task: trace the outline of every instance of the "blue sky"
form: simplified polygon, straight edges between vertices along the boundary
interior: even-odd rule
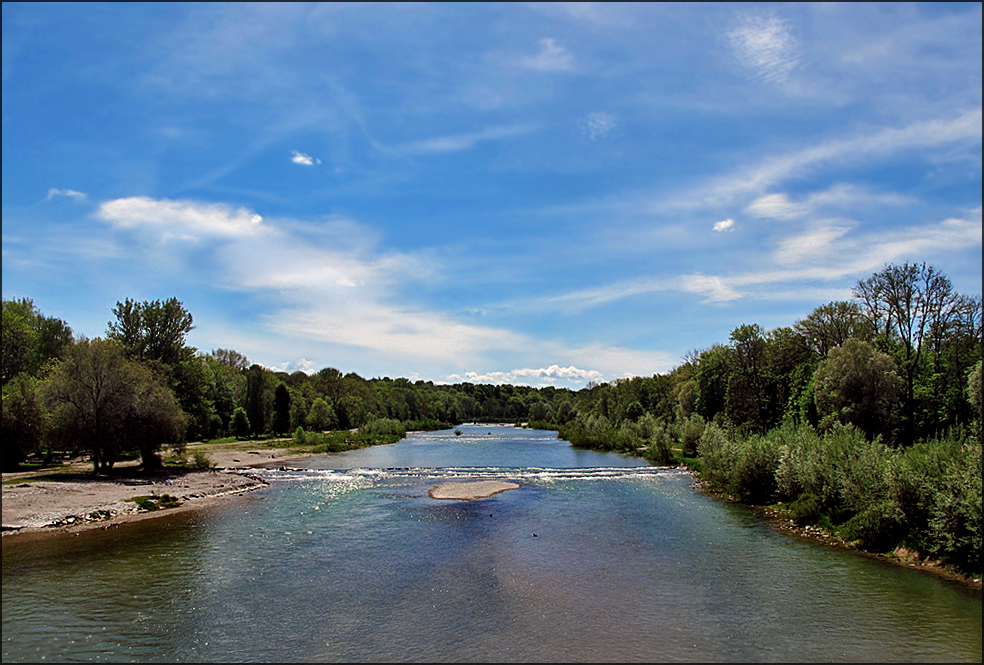
[[[982,4],[341,4],[4,3],[2,21],[2,297],[30,297],[46,315],[65,319],[81,336],[103,336],[116,301],[179,298],[196,319],[188,342],[203,351],[231,347],[264,366],[289,371],[332,367],[364,376],[582,387],[588,382],[668,372],[690,351],[725,342],[737,325],[788,326],[828,301],[850,298],[852,285],[890,263],[927,261],[948,275],[960,293],[981,294]]]

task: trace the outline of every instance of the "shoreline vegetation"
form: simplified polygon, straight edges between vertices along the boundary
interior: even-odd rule
[[[284,458],[262,458],[265,450],[280,447],[289,455],[322,454],[400,440],[409,431],[450,429],[464,422],[516,424],[553,431],[574,446],[638,456],[655,465],[685,465],[707,490],[763,511],[788,530],[913,565],[951,571],[979,586],[982,568],[982,359],[984,344],[981,295],[958,294],[944,274],[925,263],[890,264],[854,286],[851,300],[823,303],[801,320],[770,330],[746,322],[734,328],[727,341],[685,353],[682,363],[667,373],[589,383],[581,389],[501,384],[445,383],[389,377],[366,378],[330,367],[312,373],[275,371],[226,348],[204,353],[186,343],[194,318],[175,297],[165,301],[118,301],[104,338],[76,337],[65,321],[42,314],[29,298],[2,301],[2,373],[3,400],[0,454],[4,476],[4,525],[23,526],[7,520],[7,497],[54,494],[71,480],[55,472],[55,459],[89,460],[92,475],[71,479],[80,498],[105,481],[115,486],[129,513],[157,514],[193,504],[230,487],[193,491],[191,486]],[[98,523],[120,509],[95,507],[72,521]],[[7,474],[26,470],[49,477],[24,481]],[[237,451],[226,463],[214,460],[224,446]],[[157,484],[153,474],[174,474]]]
[[[298,444],[296,438],[188,444],[186,454],[192,460],[196,452],[202,452],[212,467],[206,470],[167,465],[161,470],[145,472],[136,464],[120,465],[116,475],[101,477],[87,471],[89,463],[81,458],[41,469],[3,474],[3,542],[15,546],[38,538],[71,536],[92,530],[116,529],[129,523],[164,517],[180,511],[206,509],[267,486],[267,482],[248,472],[251,468],[287,465],[295,461],[333,452],[309,444]],[[832,530],[795,520],[788,504],[753,504],[713,487],[699,472],[693,460],[684,460],[676,448],[674,465],[689,471],[694,489],[716,499],[746,506],[787,536],[846,550],[898,566],[921,571],[971,590],[982,591],[982,577],[966,574],[940,561],[900,546],[889,552],[867,551]],[[436,499],[476,500],[521,487],[517,484],[504,481],[452,481],[431,488],[427,494]],[[142,496],[175,498],[177,502],[148,510],[132,499]],[[485,423],[481,425],[531,427],[530,423]],[[642,457],[639,449],[632,454]]]

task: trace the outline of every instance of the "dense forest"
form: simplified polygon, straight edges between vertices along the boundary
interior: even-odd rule
[[[66,321],[43,315],[29,298],[2,301],[3,470],[15,469],[26,460],[66,453],[90,455],[96,472],[105,472],[126,455],[139,455],[145,468],[161,465],[161,447],[190,440],[291,436],[299,440],[335,429],[386,432],[446,428],[469,421],[523,423],[550,430],[577,446],[639,455],[656,464],[688,463],[716,490],[748,503],[783,504],[791,517],[804,524],[817,524],[867,549],[883,552],[902,545],[969,571],[981,571],[981,415],[982,297],[957,294],[946,276],[928,264],[890,265],[856,284],[852,300],[825,303],[791,326],[767,330],[752,322],[736,326],[727,341],[691,352],[669,373],[590,384],[581,390],[364,377],[329,367],[315,373],[271,371],[229,348],[202,352],[186,344],[194,319],[178,300],[117,303],[103,338],[76,338]]]

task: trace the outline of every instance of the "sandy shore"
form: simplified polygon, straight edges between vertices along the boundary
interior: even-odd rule
[[[521,486],[513,482],[485,480],[483,481],[456,481],[443,483],[431,489],[428,494],[433,498],[441,499],[472,500],[489,497],[502,492],[513,489],[517,489]]]
[[[143,472],[134,463],[117,465],[113,476],[93,476],[90,463],[79,461],[60,469],[30,472],[4,473],[2,491],[2,532],[5,539],[23,534],[45,532],[77,532],[84,529],[98,528],[205,506],[222,497],[241,494],[267,486],[266,482],[248,472],[249,468],[281,463],[311,455],[296,448],[281,448],[255,443],[251,446],[247,444],[211,445],[204,448],[216,468],[211,471],[196,471],[166,467],[161,471]],[[159,497],[165,495],[177,498],[180,506],[149,511],[141,509],[132,499],[142,496]]]

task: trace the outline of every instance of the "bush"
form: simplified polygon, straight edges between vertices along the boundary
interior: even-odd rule
[[[406,429],[403,423],[397,419],[389,418],[376,418],[368,422],[359,428],[359,434],[372,437],[383,436],[388,435],[403,438],[406,434]]]
[[[697,448],[705,427],[705,423],[702,417],[698,414],[692,414],[688,419],[679,423],[678,428],[678,437],[682,447],[682,454],[686,457],[693,457],[697,455]]]
[[[201,450],[195,450],[192,454],[191,467],[196,470],[209,470],[214,469],[215,465],[205,452]]]
[[[841,536],[848,541],[854,541],[864,550],[885,552],[895,548],[904,534],[903,517],[896,504],[887,500],[883,500],[866,507],[848,520],[841,529]]]
[[[817,496],[811,493],[807,493],[800,496],[788,506],[789,517],[799,525],[816,524],[820,517],[821,513],[821,501]]]

